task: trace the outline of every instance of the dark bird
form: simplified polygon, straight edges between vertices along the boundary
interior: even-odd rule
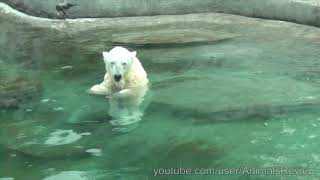
[[[62,3],[59,3],[56,5],[56,9],[59,17],[62,17],[64,20],[67,16],[67,10],[76,5],[76,4],[67,3],[66,1]]]

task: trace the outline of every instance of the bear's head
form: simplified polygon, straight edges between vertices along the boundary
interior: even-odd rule
[[[103,52],[103,57],[105,64],[107,73],[109,73],[109,75],[113,80],[115,82],[120,82],[126,75],[129,72],[134,60],[136,57],[136,52],[131,52],[126,49],[122,47],[116,47],[114,48],[108,52]]]

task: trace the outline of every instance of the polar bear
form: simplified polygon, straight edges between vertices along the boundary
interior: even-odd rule
[[[109,114],[117,120],[110,121],[113,125],[126,125],[141,119],[142,114],[139,107],[148,89],[148,82],[147,74],[139,60],[136,56],[136,51],[131,52],[126,49],[122,47],[117,46],[108,52],[103,52],[103,59],[105,64],[106,72],[103,82],[99,84],[93,86],[89,91],[89,93],[99,95],[106,95],[110,100],[110,107]]]

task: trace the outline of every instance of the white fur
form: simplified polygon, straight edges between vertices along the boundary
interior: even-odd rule
[[[117,120],[113,120],[113,124],[118,125],[126,125],[141,119],[142,114],[139,110],[139,106],[143,100],[143,98],[146,93],[148,89],[148,83],[147,74],[139,60],[136,56],[136,52],[130,52],[126,49],[122,47],[114,47],[111,51],[107,52],[103,52],[103,58],[105,65],[106,71],[107,71],[104,77],[104,81],[101,83],[93,86],[89,91],[90,93],[100,95],[107,95],[110,99],[110,110],[109,112],[111,116],[116,117]],[[117,75],[121,75],[121,79],[117,82],[114,76]]]
[[[107,73],[105,74],[103,82],[92,87],[89,92],[93,94],[102,95],[109,95],[117,93],[122,94],[127,94],[138,88],[145,87],[148,83],[147,74],[139,60],[136,56],[136,52],[130,52],[126,49],[122,47],[115,47],[109,52],[103,52],[103,57],[105,64]],[[119,74],[123,77],[119,82],[115,81],[114,75]]]

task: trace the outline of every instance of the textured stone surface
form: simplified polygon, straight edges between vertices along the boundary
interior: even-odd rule
[[[40,81],[28,78],[23,75],[22,72],[17,73],[11,71],[14,71],[14,67],[10,66],[6,66],[3,62],[0,62],[0,108],[3,109],[13,109],[18,108],[27,103],[33,102],[31,101],[37,99],[41,96],[42,89]]]
[[[320,0],[268,0],[264,1],[258,0],[178,0],[141,0],[137,1],[125,0],[93,0],[89,1],[85,0],[81,0],[73,1],[69,0],[68,2],[77,4],[77,6],[71,8],[68,12],[70,18],[89,17],[108,17],[131,16],[169,15],[195,13],[203,13],[214,12],[235,14],[252,17],[259,17],[267,19],[277,19],[286,21],[297,22],[310,25],[319,26],[320,10],[319,12]],[[3,2],[8,4],[17,9],[32,15],[44,17],[56,18],[57,15],[55,7],[57,3],[63,1],[51,0],[42,1],[40,0],[0,0]]]
[[[13,81],[12,81],[5,85],[0,85],[0,108],[17,108],[24,104],[25,103],[29,102],[33,99],[37,99],[39,97],[41,90],[39,82],[38,82],[31,80],[22,79],[18,79]]]
[[[319,130],[320,122],[319,103],[320,79],[319,62],[320,32],[318,28],[279,21],[264,20],[231,15],[213,13],[165,16],[67,20],[61,21],[31,17],[13,10],[1,3],[0,14],[0,74],[16,67],[12,74],[20,76],[26,72],[34,75],[42,80],[44,91],[42,96],[31,111],[0,111],[0,148],[4,155],[0,157],[0,168],[3,172],[2,176],[18,179],[43,179],[47,177],[66,175],[71,176],[84,172],[92,179],[153,179],[153,169],[173,166],[190,167],[236,167],[240,165],[248,167],[281,167],[284,163],[289,167],[302,167],[319,169]],[[126,133],[115,132],[109,122],[108,104],[105,98],[89,96],[85,90],[100,81],[105,71],[101,53],[117,44],[138,52],[138,56],[148,73],[151,84],[151,102],[145,113],[144,118],[133,130]],[[101,156],[97,157],[89,153],[93,149],[101,149]],[[195,177],[171,176],[175,180],[189,180]],[[204,179],[212,180],[212,176],[204,176]],[[235,179],[242,178],[234,175]],[[275,179],[275,175],[268,178]]]
[[[204,112],[221,111],[271,106],[293,105],[319,102],[318,95],[320,90],[318,84],[320,77],[317,68],[319,56],[318,52],[320,32],[318,28],[277,21],[263,20],[230,15],[213,13],[184,15],[144,17],[85,19],[63,21],[43,19],[24,15],[12,10],[6,6],[2,5],[1,18],[10,19],[10,26],[8,20],[1,21],[7,29],[15,28],[15,32],[3,31],[0,36],[15,37],[19,41],[4,41],[1,46],[6,47],[14,46],[19,48],[19,52],[15,56],[14,61],[23,62],[24,58],[20,54],[31,54],[35,65],[42,66],[69,61],[68,55],[75,54],[80,58],[73,58],[80,62],[86,61],[86,66],[80,67],[79,71],[87,69],[100,67],[90,57],[100,57],[100,53],[111,46],[120,44],[139,52],[139,57],[150,75],[155,86],[155,92],[154,101],[196,109]],[[83,74],[77,78],[90,77],[90,72]],[[21,42],[33,43],[34,47],[30,48]],[[2,51],[1,56],[5,59],[6,53]],[[45,46],[48,42],[51,46]]]

